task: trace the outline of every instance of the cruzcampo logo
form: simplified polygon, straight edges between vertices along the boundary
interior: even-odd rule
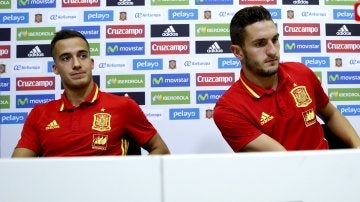
[[[145,86],[145,75],[143,74],[133,74],[131,75],[106,75],[106,88],[144,88]]]
[[[89,43],[90,49],[90,55],[93,56],[100,56],[100,43]]]
[[[190,91],[155,91],[151,92],[151,104],[154,105],[158,105],[177,104],[190,104]]]
[[[322,72],[320,71],[314,71],[315,74],[318,79],[319,79],[320,83],[322,83]]]
[[[229,26],[229,24],[196,24],[195,27],[196,32],[196,36],[202,37],[215,36],[229,36],[230,31]]]
[[[325,5],[353,5],[359,0],[325,0]]]
[[[0,0],[0,9],[11,9],[11,0]]]
[[[0,96],[0,109],[9,109],[10,107],[10,95],[2,95],[4,96]]]
[[[23,41],[44,40],[50,40],[54,37],[55,31],[55,27],[29,27],[27,28],[17,28],[17,41]]]
[[[189,0],[151,0],[151,5],[155,6],[157,5],[161,6],[159,5],[189,5]]]
[[[328,94],[331,101],[360,101],[360,88],[329,88],[328,90]]]

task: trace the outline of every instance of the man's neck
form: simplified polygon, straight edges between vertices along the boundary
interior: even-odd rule
[[[76,107],[78,106],[85,101],[92,91],[94,87],[94,83],[92,82],[90,82],[87,86],[83,88],[75,89],[68,88],[64,91],[67,98],[72,105]]]
[[[256,85],[263,88],[268,89],[276,89],[278,84],[278,73],[275,74],[271,76],[267,77],[263,77],[256,75],[252,72],[249,71],[245,69],[243,69],[244,75],[245,76],[247,80]]]

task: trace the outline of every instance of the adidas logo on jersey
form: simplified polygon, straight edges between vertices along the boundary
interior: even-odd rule
[[[210,46],[207,50],[208,53],[222,53],[223,51],[223,50],[216,41],[214,44]]]
[[[274,117],[264,112],[262,112],[260,120],[260,124],[263,125],[265,124],[274,118]]]
[[[162,36],[178,36],[178,34],[175,30],[173,26],[172,25],[168,27],[162,34]]]
[[[40,46],[36,46],[35,48],[31,50],[28,54],[28,57],[44,57],[44,53],[42,53],[42,52],[39,47]]]
[[[57,120],[54,120],[48,124],[46,128],[46,130],[48,130],[60,128],[60,127],[56,121]]]
[[[349,35],[347,36],[351,35],[351,33],[347,27],[345,26],[347,25],[343,25],[336,33],[336,35]]]

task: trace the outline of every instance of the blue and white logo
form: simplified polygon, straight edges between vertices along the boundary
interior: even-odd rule
[[[188,73],[185,73],[181,74],[152,74],[151,77],[151,87],[189,87],[190,85],[190,74]]]
[[[1,120],[0,124],[22,124],[24,123],[26,118],[28,114],[29,113],[23,112],[19,113],[0,113],[0,120]]]
[[[354,10],[352,9],[333,9],[333,19],[336,20],[354,20]]]
[[[196,103],[199,104],[205,104],[216,103],[220,97],[224,94],[225,90],[198,90],[200,91],[196,91]]]
[[[22,24],[29,23],[29,13],[0,13],[0,24]]]
[[[233,0],[195,0],[195,5],[233,5]]]
[[[312,53],[320,53],[321,51],[321,41],[319,40],[284,40],[284,52],[287,53],[299,53],[303,52]]]
[[[0,78],[0,92],[6,91],[10,91],[10,78]]]
[[[345,116],[360,116],[360,105],[337,105],[338,110]]]
[[[100,38],[100,26],[64,26],[60,29],[65,30],[73,30],[77,31],[81,33],[86,37],[84,38],[91,39],[96,39]]]
[[[110,43],[106,43],[106,55],[144,55],[145,53],[145,43],[143,42],[108,42]]]
[[[56,6],[56,1],[54,0],[18,0],[17,7],[18,8],[22,9],[23,8],[55,8]]]
[[[307,66],[311,68],[319,68],[326,67],[326,68],[330,67],[330,58],[328,57],[301,57],[301,62]]]
[[[84,11],[84,22],[92,22],[109,21],[113,21],[114,17],[114,15],[113,11]]]
[[[169,20],[198,20],[198,10],[196,9],[169,9],[168,12],[168,16]]]
[[[55,99],[55,95],[53,94],[34,94],[30,95],[16,95],[16,108],[32,108],[37,104],[42,104],[46,103]]]
[[[163,59],[134,59],[133,62],[133,70],[162,70],[163,68]]]
[[[184,120],[199,119],[200,117],[200,112],[199,108],[179,108],[177,109],[169,109],[169,119],[172,120]]]
[[[281,9],[267,9],[270,13],[272,17],[272,19],[281,19]]]
[[[218,68],[221,69],[237,68],[241,68],[241,64],[239,60],[240,59],[238,59],[234,57],[230,57],[224,58],[226,57],[222,57],[218,58]]]
[[[327,72],[328,78],[328,84],[360,84],[360,71],[329,71]]]

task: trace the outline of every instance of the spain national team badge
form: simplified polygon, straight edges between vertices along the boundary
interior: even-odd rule
[[[296,103],[296,106],[299,107],[305,107],[309,105],[312,101],[312,100],[309,95],[307,91],[305,86],[295,86],[291,91],[291,93]]]
[[[101,132],[103,131],[107,131],[111,130],[111,115],[107,113],[97,113],[93,115],[94,117],[92,128],[93,129]]]

